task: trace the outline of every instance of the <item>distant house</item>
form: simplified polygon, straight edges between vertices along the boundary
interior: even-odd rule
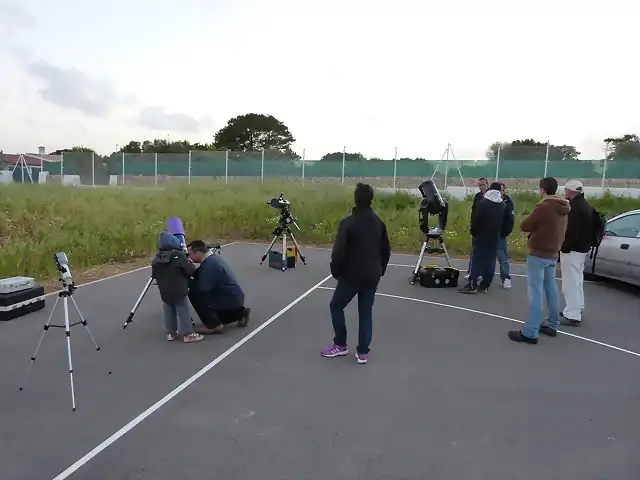
[[[33,175],[33,169],[39,171],[42,166],[45,171],[54,172],[59,170],[59,166],[62,160],[62,157],[58,155],[42,155],[35,153],[24,153],[23,155],[25,163]],[[0,170],[13,170],[17,162],[19,162],[20,154],[14,154],[0,153]]]

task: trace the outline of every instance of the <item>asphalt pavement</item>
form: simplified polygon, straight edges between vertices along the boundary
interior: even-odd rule
[[[14,480],[69,479],[218,479],[222,480],[431,479],[617,479],[640,478],[640,298],[635,290],[608,284],[585,284],[587,311],[582,328],[563,327],[557,338],[543,337],[538,345],[515,344],[507,339],[507,331],[520,325],[527,315],[525,266],[512,264],[513,288],[506,292],[497,280],[488,295],[464,296],[451,289],[427,289],[407,282],[417,257],[395,254],[376,296],[372,353],[368,365],[358,365],[352,355],[335,359],[323,359],[318,352],[333,340],[328,307],[335,282],[328,273],[329,250],[302,247],[309,263],[283,273],[258,263],[267,245],[235,243],[222,249],[243,285],[253,313],[250,325],[193,345],[165,341],[160,298],[152,286],[127,329],[121,328],[150,274],[146,269],[79,288],[74,296],[104,356],[104,360],[81,325],[73,326],[71,340],[77,410],[72,412],[64,329],[49,330],[23,391],[18,390],[55,298],[47,297],[47,309],[0,325],[0,423],[1,427],[0,478]],[[351,353],[358,333],[356,301],[347,308]],[[64,321],[60,306],[53,322]],[[464,270],[466,261],[453,261]]]

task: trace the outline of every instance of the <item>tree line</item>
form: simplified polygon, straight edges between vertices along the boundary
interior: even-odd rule
[[[301,158],[292,148],[295,139],[287,126],[272,115],[251,113],[237,116],[229,120],[226,125],[213,135],[212,143],[191,143],[186,140],[173,141],[168,139],[139,140],[131,140],[118,150],[100,158],[108,158],[128,154],[187,154],[191,151],[219,151],[240,152],[246,154],[255,154],[264,150],[270,153],[270,159],[297,160]],[[549,161],[577,161],[580,153],[575,146],[549,144],[547,153],[547,143],[539,142],[533,139],[527,139],[508,142],[493,142],[488,148],[484,156],[489,160],[504,160],[535,160],[544,161],[547,156]],[[640,137],[636,134],[626,134],[619,137],[612,137],[604,139],[607,160],[640,160]],[[346,162],[375,161],[384,160],[376,157],[367,158],[360,153],[332,152],[324,155],[320,161],[342,161],[344,155]],[[96,152],[89,147],[75,146],[67,149],[57,150],[49,154],[56,155],[66,152]],[[425,158],[399,158],[398,160],[421,161]],[[233,155],[240,160],[243,155]]]

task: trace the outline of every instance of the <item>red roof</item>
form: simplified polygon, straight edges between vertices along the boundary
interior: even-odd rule
[[[43,163],[58,163],[61,161],[61,157],[56,155],[43,155],[28,153],[23,154],[25,163],[29,166],[39,166]],[[20,154],[8,154],[4,153],[0,155],[0,162],[5,162],[11,164],[15,164],[19,162],[19,158]]]

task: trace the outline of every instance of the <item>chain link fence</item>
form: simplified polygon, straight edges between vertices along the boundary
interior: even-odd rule
[[[377,187],[414,188],[426,178],[433,178],[439,187],[472,187],[480,176],[505,182],[511,190],[535,188],[540,178],[553,175],[560,183],[570,179],[579,179],[586,186],[610,188],[640,188],[640,158],[579,160],[564,155],[561,151],[549,152],[549,147],[512,147],[508,152],[488,152],[485,159],[457,159],[449,146],[440,159],[414,159],[400,158],[351,160],[346,153],[341,160],[335,158],[320,160],[305,158],[304,151],[301,158],[293,159],[278,151],[238,152],[228,151],[194,151],[179,154],[167,153],[115,153],[109,156],[102,156],[89,152],[66,152],[57,160],[41,161],[41,167],[47,176],[46,182],[57,183],[63,179],[65,183],[91,186],[112,185],[130,185],[145,186],[179,182],[219,181],[223,182],[279,180],[285,182],[354,184],[358,182],[366,182]],[[39,165],[16,165],[7,167],[13,169],[14,181],[21,182],[24,167],[38,180]]]

